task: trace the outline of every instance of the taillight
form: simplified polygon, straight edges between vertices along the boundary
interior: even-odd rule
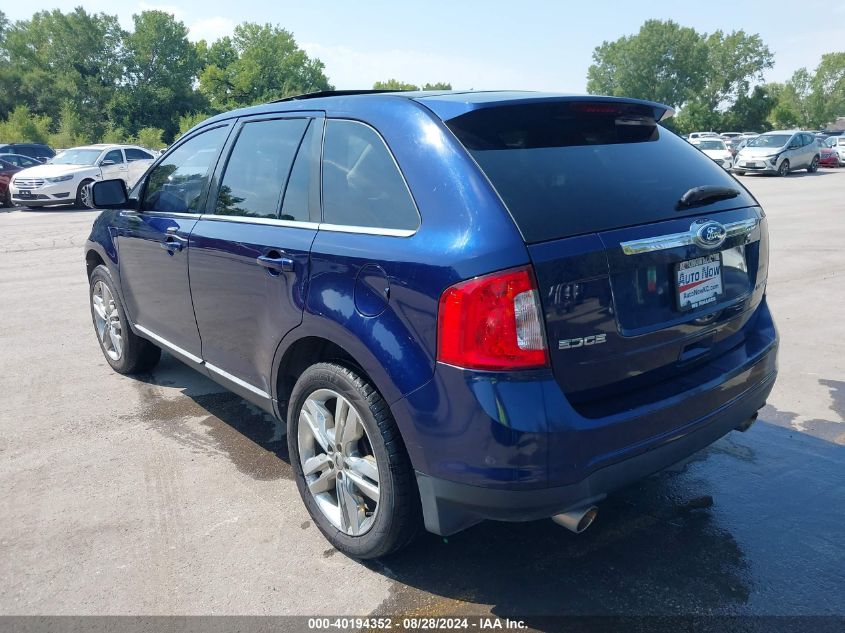
[[[548,356],[543,332],[538,294],[531,267],[522,267],[483,276],[459,283],[447,289],[440,298],[438,318],[438,361],[466,368],[488,370],[524,369],[548,366]]]

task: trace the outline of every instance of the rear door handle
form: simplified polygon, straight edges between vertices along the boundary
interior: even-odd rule
[[[277,253],[270,253],[270,254],[257,257],[256,262],[261,266],[270,270],[282,272],[292,272],[294,269],[294,263],[293,259]]]

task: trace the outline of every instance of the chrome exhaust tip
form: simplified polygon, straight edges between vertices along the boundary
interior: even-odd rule
[[[575,533],[581,533],[587,529],[593,522],[597,515],[599,509],[595,506],[585,506],[552,516],[552,520],[556,523]]]

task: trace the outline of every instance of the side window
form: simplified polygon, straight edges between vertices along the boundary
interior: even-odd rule
[[[419,225],[419,216],[408,188],[389,150],[379,135],[370,127],[359,122],[347,120],[327,120],[323,154],[323,221],[330,224],[391,229],[415,230]]]
[[[126,148],[125,150],[126,158],[127,162],[131,162],[139,160],[150,160],[154,158],[152,155],[142,150],[135,148]]]
[[[200,213],[199,206],[209,179],[209,175],[228,134],[228,127],[224,126],[209,130],[193,137],[179,146],[162,160],[150,173],[141,207],[141,211],[158,211],[174,213]]]
[[[123,157],[121,150],[118,149],[107,152],[101,162],[111,164],[121,164],[124,162]]]
[[[277,218],[283,194],[293,162],[309,120],[301,118],[297,119],[283,119],[249,122],[243,125],[228,160],[221,183],[215,208],[215,214],[220,215],[272,218]]]
[[[312,122],[307,131],[301,143],[294,162],[284,195],[281,213],[281,219],[291,221],[310,221],[311,198],[313,185],[311,176],[314,172],[314,161],[319,152],[319,144],[315,149],[314,144],[321,142],[318,137],[322,126],[317,122]],[[319,193],[314,191],[315,199],[319,197]]]

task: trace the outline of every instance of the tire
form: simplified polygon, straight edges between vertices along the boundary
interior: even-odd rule
[[[9,189],[7,188],[4,194],[0,198],[0,207],[11,207],[13,206]]]
[[[418,492],[409,459],[397,427],[387,404],[375,388],[355,371],[333,363],[317,363],[303,372],[293,389],[288,410],[288,448],[298,489],[311,517],[326,538],[337,550],[357,559],[375,559],[394,553],[411,542],[419,530],[421,515]],[[335,442],[336,422],[339,410],[343,411],[338,419],[342,425],[341,442]]]
[[[784,177],[788,175],[790,170],[790,163],[786,158],[781,164],[778,170],[778,176]]]
[[[85,187],[95,182],[91,179],[85,179],[80,184],[77,190],[77,193],[75,201],[75,207],[90,209],[94,206],[86,198],[91,194],[85,194],[84,191]]]
[[[92,272],[89,282],[89,303],[95,331],[102,352],[106,360],[115,371],[121,374],[143,373],[152,369],[160,359],[161,349],[149,341],[134,334],[128,324],[127,318],[114,282],[107,267],[99,264]]]
[[[818,171],[819,165],[819,156],[815,156],[812,160],[810,165],[808,166],[807,171],[809,173],[814,173]]]

